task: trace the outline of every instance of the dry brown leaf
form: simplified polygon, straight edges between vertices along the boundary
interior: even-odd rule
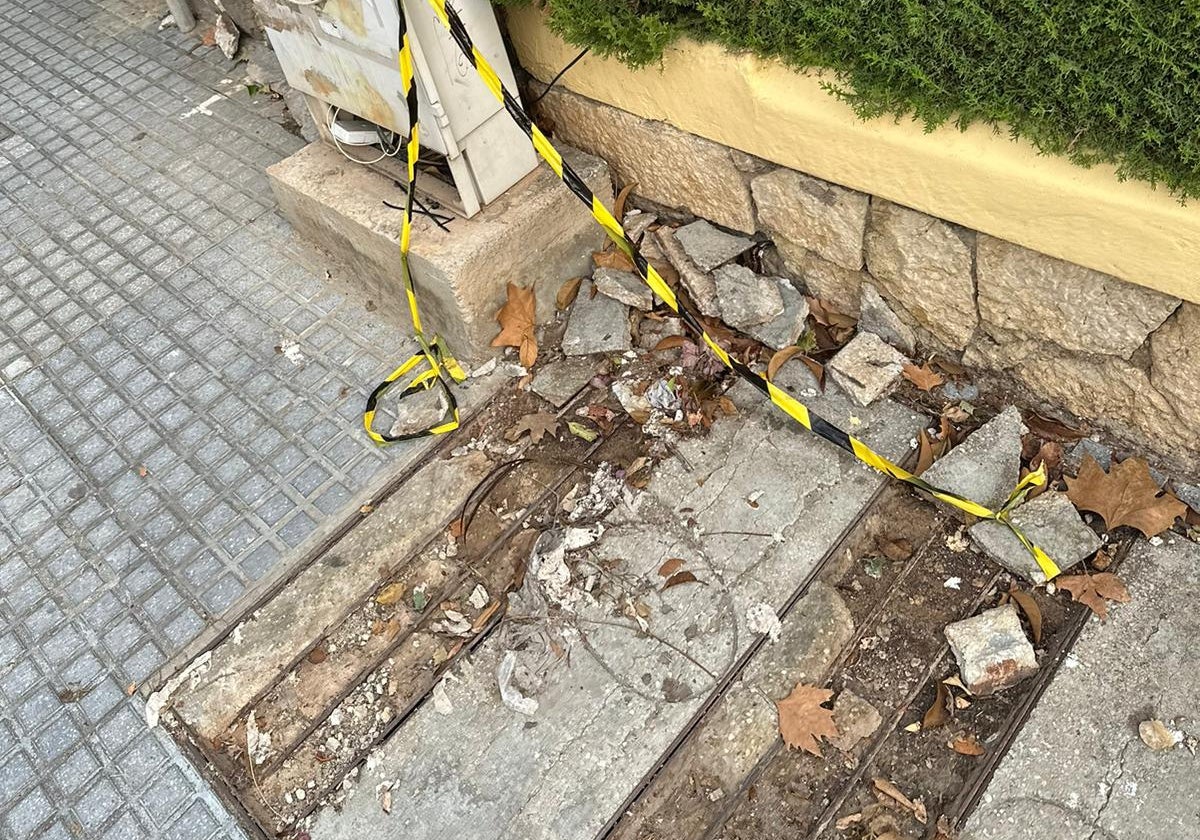
[[[1031,412],[1024,419],[1025,426],[1033,433],[1042,438],[1070,440],[1078,440],[1086,436],[1087,430],[1073,428],[1057,421]]]
[[[501,600],[494,600],[476,617],[471,627],[472,632],[477,633],[481,631],[500,608],[501,604]]]
[[[399,603],[402,599],[405,592],[405,586],[399,582],[394,582],[386,586],[377,594],[375,599],[377,603],[383,606],[391,606]]]
[[[375,509],[374,505],[368,503],[360,506],[359,513],[365,516],[373,513]]]
[[[528,433],[532,444],[540,443],[545,434],[549,432],[553,438],[558,425],[558,419],[554,414],[546,412],[537,412],[522,416],[517,422],[505,435],[506,439],[510,441],[517,441],[523,434]]]
[[[621,251],[612,250],[608,251],[602,251],[593,253],[593,261],[596,268],[608,268],[621,271],[630,272],[635,272],[635,267],[631,259]]]
[[[661,587],[660,592],[681,584],[692,583],[700,583],[699,579],[690,571],[680,571],[670,576]]]
[[[1029,621],[1034,644],[1039,644],[1041,639],[1043,618],[1040,610],[1032,594],[1024,592],[1014,586],[1009,588],[1009,594]]]
[[[913,364],[905,364],[902,369],[902,375],[922,391],[927,392],[944,383],[944,378],[932,369],[927,361],[923,366],[919,367]]]
[[[950,748],[958,754],[970,756],[978,756],[986,754],[986,750],[973,735],[968,734],[955,739],[950,744]]]
[[[822,706],[834,696],[830,690],[798,683],[786,698],[776,701],[780,733],[787,746],[804,750],[818,757],[822,756],[817,738],[837,738],[838,731],[834,723],[832,711]]]
[[[915,475],[920,475],[928,469],[935,462],[935,457],[932,444],[926,431],[923,428],[918,434],[919,446],[918,459],[917,464],[913,471]]]
[[[667,560],[658,568],[658,575],[664,578],[668,578],[680,569],[684,565],[685,561],[680,558],[672,558]]]
[[[132,696],[136,692],[137,688],[137,683],[131,682],[125,687],[125,692],[127,696]]]
[[[947,723],[951,718],[948,706],[949,691],[944,683],[938,682],[937,687],[937,693],[934,701],[924,714],[921,725],[923,731],[939,727]]]
[[[939,356],[935,356],[930,360],[932,365],[936,367],[943,373],[952,377],[965,377],[968,373],[967,368],[960,364],[950,359]]]
[[[838,312],[826,301],[812,297],[808,297],[810,312],[818,323],[825,326],[841,329],[853,329],[857,324],[857,318]]]
[[[1131,458],[1114,465],[1106,475],[1091,455],[1085,457],[1077,478],[1066,478],[1068,498],[1081,510],[1092,511],[1101,515],[1109,531],[1125,524],[1135,528],[1148,537],[1158,535],[1172,526],[1176,518],[1186,515],[1187,507],[1168,493],[1162,495],[1144,460]]]
[[[328,650],[326,641],[322,641],[307,654],[306,659],[310,664],[319,664],[325,661],[328,657]]]
[[[583,278],[577,277],[568,280],[563,283],[557,293],[556,298],[556,305],[559,310],[565,310],[571,306],[578,294]]]
[[[801,348],[796,345],[791,345],[781,349],[773,354],[768,364],[766,372],[766,377],[768,381],[773,381],[780,368],[790,359],[801,352]]]
[[[893,800],[909,811],[923,824],[927,821],[927,814],[924,804],[919,800],[915,801],[908,798],[893,784],[889,781],[880,777],[876,777],[872,780],[875,788],[878,792]]]
[[[622,220],[625,214],[625,208],[628,198],[631,193],[637,186],[637,182],[631,182],[623,187],[619,192],[614,203],[612,214],[615,219]]]
[[[906,560],[912,556],[913,552],[913,546],[909,540],[901,538],[896,539],[884,538],[876,538],[876,544],[882,553],[891,561],[896,562]]]
[[[497,347],[510,346],[520,348],[526,340],[534,338],[535,311],[536,302],[533,288],[520,287],[510,281],[507,285],[507,300],[495,317],[501,328],[500,333],[492,340],[491,345]]]
[[[727,416],[733,416],[737,414],[737,410],[736,406],[731,399],[723,395],[718,401],[718,404],[722,412]]]
[[[457,540],[461,538],[465,531],[465,520],[460,516],[453,520],[449,526],[449,534],[453,539]]]
[[[836,821],[835,826],[838,831],[844,831],[850,827],[863,821],[864,817],[863,812],[857,812],[840,818]]]
[[[653,351],[662,351],[680,348],[687,343],[687,339],[683,336],[667,336],[663,338],[654,346]]]
[[[1086,575],[1060,576],[1054,580],[1058,588],[1067,590],[1074,600],[1086,605],[1103,620],[1108,616],[1108,601],[1127,603],[1132,599],[1125,585],[1115,574],[1103,572],[1098,574]]]

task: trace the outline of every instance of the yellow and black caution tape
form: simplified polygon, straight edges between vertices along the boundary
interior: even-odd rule
[[[418,306],[416,290],[409,263],[417,161],[419,152],[418,100],[407,24],[402,5],[397,3],[399,14],[399,67],[409,120],[410,132],[406,145],[407,189],[400,243],[402,277],[416,340],[421,349],[398,367],[371,392],[364,407],[363,422],[367,433],[374,442],[382,444],[447,433],[458,428],[460,424],[457,400],[445,376],[456,382],[466,380],[466,374],[436,335],[430,340],[425,336]],[[397,399],[403,399],[436,386],[441,389],[445,405],[443,417],[437,424],[420,430],[394,435],[377,431],[373,427],[377,407],[382,394],[415,370],[420,372],[407,381]]]
[[[877,471],[922,490],[937,499],[977,518],[1001,522],[1009,528],[1032,555],[1047,578],[1052,579],[1061,572],[1057,564],[1010,521],[1009,514],[1026,496],[1033,487],[1045,484],[1046,476],[1043,468],[1024,477],[998,512],[952,492],[936,487],[872,450],[868,445],[817,415],[794,397],[725,351],[707,332],[698,317],[683,305],[674,292],[628,237],[622,226],[563,158],[532,120],[473,43],[459,15],[445,0],[428,0],[440,22],[446,27],[468,61],[473,65],[481,79],[531,141],[535,149],[567,187],[585,204],[619,250],[629,257],[641,277],[656,295],[668,305],[691,331],[700,338],[723,364],[768,396],[772,403],[808,430],[838,446]],[[410,179],[413,153],[410,149]]]

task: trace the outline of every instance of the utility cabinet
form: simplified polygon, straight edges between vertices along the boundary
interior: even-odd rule
[[[326,142],[336,142],[329,131],[334,118],[357,117],[402,137],[407,135],[409,126],[398,66],[398,0],[253,0],[289,84],[307,95],[313,115]],[[402,0],[407,18],[418,92],[422,149],[441,156],[454,184],[434,193],[459,214],[470,218],[537,167],[536,155],[527,137],[484,85],[425,0]],[[479,49],[511,91],[515,89],[515,80],[489,0],[455,0],[455,6]],[[348,157],[385,169],[390,175],[403,171],[403,152],[389,157],[386,144],[381,153],[374,146],[356,147]],[[359,158],[365,148],[372,159]]]

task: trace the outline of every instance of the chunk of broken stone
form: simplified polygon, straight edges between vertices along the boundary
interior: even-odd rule
[[[860,332],[834,356],[827,367],[828,372],[837,384],[853,397],[860,405],[867,406],[890,393],[899,381],[907,358],[872,332]]]
[[[602,353],[623,352],[632,348],[628,311],[625,305],[605,295],[592,293],[592,286],[590,281],[583,284],[572,306],[561,347],[566,355],[575,356]]]
[[[689,296],[702,315],[709,317],[720,317],[715,282],[712,277],[698,267],[687,255],[672,228],[664,226],[655,230],[655,237],[666,259],[679,273],[681,281]]]
[[[577,357],[570,357],[555,361],[537,371],[531,384],[531,390],[555,407],[560,408],[564,405],[592,379],[596,372],[598,362],[592,359]]]
[[[912,328],[905,324],[887,304],[872,284],[863,282],[860,289],[860,308],[859,329],[877,335],[893,346],[910,355],[915,352],[916,336]]]
[[[772,278],[764,277],[741,265],[726,265],[713,272],[721,315],[725,323],[739,330],[765,324],[784,313],[784,305],[778,282]]]
[[[646,350],[652,350],[665,338],[673,336],[681,336],[685,334],[681,320],[676,317],[655,318],[651,317],[643,317],[638,324],[637,344],[639,348]]]
[[[784,277],[766,278],[775,282],[783,302],[783,312],[767,323],[746,328],[744,332],[767,347],[777,350],[796,343],[804,331],[810,308],[805,297]]]
[[[954,493],[995,510],[1007,501],[1019,478],[1021,439],[1026,430],[1017,409],[1011,406],[986,423],[929,468],[921,477],[937,487]]]
[[[657,217],[653,214],[634,209],[626,213],[623,224],[623,228],[628,238],[636,243],[645,235],[649,227],[657,222]]]
[[[240,32],[229,16],[225,14],[219,14],[214,29],[214,40],[217,46],[227,58],[232,60],[237,52],[240,39]]]
[[[859,742],[875,733],[882,721],[881,715],[873,705],[850,690],[844,688],[835,701],[833,709],[833,720],[839,735],[830,740],[830,744],[842,752],[851,752]]]
[[[593,283],[599,292],[624,304],[646,311],[653,309],[654,303],[653,293],[648,285],[636,274],[606,267],[596,269],[593,278]]]
[[[1034,648],[1025,635],[1014,603],[1009,603],[1002,606],[987,610],[976,616],[949,624],[944,631],[959,667],[961,678],[968,691],[977,696],[987,696],[1011,686],[1039,670]]]
[[[704,271],[710,271],[730,261],[754,245],[753,240],[742,236],[732,235],[720,230],[705,220],[699,220],[675,230],[675,235],[684,251],[697,267]]]
[[[1041,549],[1063,570],[1081,562],[1101,547],[1102,541],[1082,520],[1076,509],[1064,493],[1048,491],[1020,505],[1010,515],[1011,522]],[[1034,558],[1009,527],[999,521],[983,520],[972,526],[967,532],[988,556],[1009,570],[1035,583],[1045,583],[1046,576]]]

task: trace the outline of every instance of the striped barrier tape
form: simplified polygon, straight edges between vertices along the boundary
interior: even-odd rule
[[[980,519],[998,521],[1007,526],[1035,559],[1048,580],[1061,573],[1057,564],[1009,519],[1009,515],[1026,497],[1032,489],[1046,483],[1045,465],[1023,477],[1001,508],[996,511],[953,492],[935,486],[874,451],[864,442],[822,418],[794,397],[728,353],[709,335],[698,317],[687,308],[630,239],[619,222],[562,157],[529,116],[474,44],[457,12],[443,0],[428,0],[435,14],[487,87],[528,137],[539,155],[571,191],[584,203],[618,249],[631,260],[641,278],[659,298],[677,314],[685,326],[701,340],[724,365],[764,393],[773,404],[806,429],[844,450],[877,471],[921,490],[938,500]]]
[[[457,400],[445,377],[459,383],[467,378],[465,373],[437,336],[427,339],[424,333],[417,300],[416,290],[409,263],[417,161],[419,151],[418,99],[406,17],[399,2],[399,67],[410,127],[409,137],[406,144],[407,186],[400,242],[401,271],[415,338],[420,347],[420,352],[410,357],[377,386],[368,397],[363,414],[364,427],[371,440],[380,445],[446,433],[458,429],[460,422]],[[442,419],[435,425],[416,431],[397,434],[383,433],[374,429],[374,420],[380,398],[405,376],[418,369],[419,373],[408,380],[396,399],[401,400],[438,386],[445,405]]]

